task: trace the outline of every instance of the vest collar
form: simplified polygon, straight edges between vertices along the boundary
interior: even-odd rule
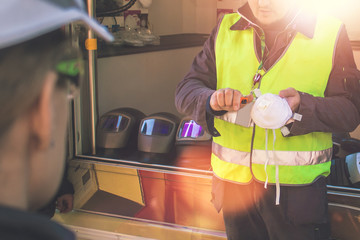
[[[292,30],[300,33],[311,39],[313,38],[315,30],[316,24],[316,16],[299,8],[295,8],[287,17],[288,23],[284,30],[292,31]],[[248,29],[252,27],[261,28],[257,23],[256,19],[252,12],[248,3],[245,4],[245,5],[238,9],[238,13],[241,17],[241,19],[231,26],[229,30],[244,30]]]

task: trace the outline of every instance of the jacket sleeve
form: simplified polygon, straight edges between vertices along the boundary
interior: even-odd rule
[[[216,84],[217,80],[216,73],[215,50],[215,41],[218,29],[217,26],[211,33],[209,37],[204,44],[202,51],[195,57],[190,70],[186,75],[183,80],[178,83],[175,94],[175,104],[179,113],[189,116],[209,132],[208,128],[206,108],[207,100],[216,89]]]
[[[331,73],[329,77],[328,84],[326,89],[324,98],[314,96],[304,93],[300,93],[301,100],[298,113],[302,115],[302,120],[294,122],[291,127],[290,130],[291,135],[300,135],[312,132],[352,132],[359,124],[359,108],[360,110],[359,102],[355,99],[360,95],[359,88],[349,87],[349,82],[355,84],[359,85],[360,74],[356,67],[350,42],[345,27],[343,26],[340,31],[337,45],[335,50],[334,65]]]

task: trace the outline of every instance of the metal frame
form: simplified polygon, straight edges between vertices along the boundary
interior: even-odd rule
[[[88,50],[88,54],[89,78],[90,106],[91,128],[91,150],[92,154],[96,155],[96,122],[98,117],[97,104],[96,83],[97,75],[97,71],[96,60],[97,62],[96,54],[96,50]],[[91,0],[87,0],[88,6],[88,12],[90,17],[95,17],[96,1]],[[89,29],[88,32],[88,39],[93,39],[95,36],[93,30]]]

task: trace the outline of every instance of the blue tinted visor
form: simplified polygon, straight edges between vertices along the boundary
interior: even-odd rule
[[[164,120],[158,119],[146,119],[148,120],[144,120],[141,126],[141,132],[143,135],[152,136],[169,136],[174,126],[174,124],[170,122]]]
[[[202,127],[193,120],[189,120],[187,121],[183,121],[183,123],[182,123],[178,134],[178,138],[190,138],[195,139],[200,137],[204,135],[204,131]]]
[[[119,115],[109,115],[101,118],[100,123],[100,129],[107,131],[115,132],[119,132],[124,130],[128,125],[129,123],[129,119],[126,117]]]

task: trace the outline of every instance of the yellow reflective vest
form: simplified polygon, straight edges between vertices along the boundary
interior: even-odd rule
[[[211,161],[214,174],[221,179],[238,183],[249,183],[253,178],[264,183],[268,177],[268,183],[276,183],[276,164],[279,171],[278,180],[281,185],[297,185],[310,184],[320,176],[327,176],[330,172],[332,149],[331,133],[315,132],[299,136],[283,137],[279,129],[275,131],[277,141],[273,142],[274,136],[270,130],[267,144],[268,152],[266,148],[266,130],[256,126],[254,131],[253,127],[243,127],[215,117],[215,127],[222,135],[213,139],[213,149]],[[313,39],[311,39],[299,33],[295,36],[288,48],[275,64],[267,72],[263,72],[260,88],[262,94],[267,93],[278,94],[280,90],[290,87],[317,97],[323,97],[333,65],[334,52],[339,31],[342,23],[338,20],[330,17],[319,15]],[[217,78],[217,89],[228,88],[237,89],[244,95],[249,94],[252,88],[253,78],[260,64],[255,51],[254,40],[254,28],[243,30],[230,30],[231,26],[239,20],[241,16],[236,13],[225,16],[220,25],[215,45]],[[253,148],[250,146],[253,138]],[[266,172],[264,167],[267,160]]]

